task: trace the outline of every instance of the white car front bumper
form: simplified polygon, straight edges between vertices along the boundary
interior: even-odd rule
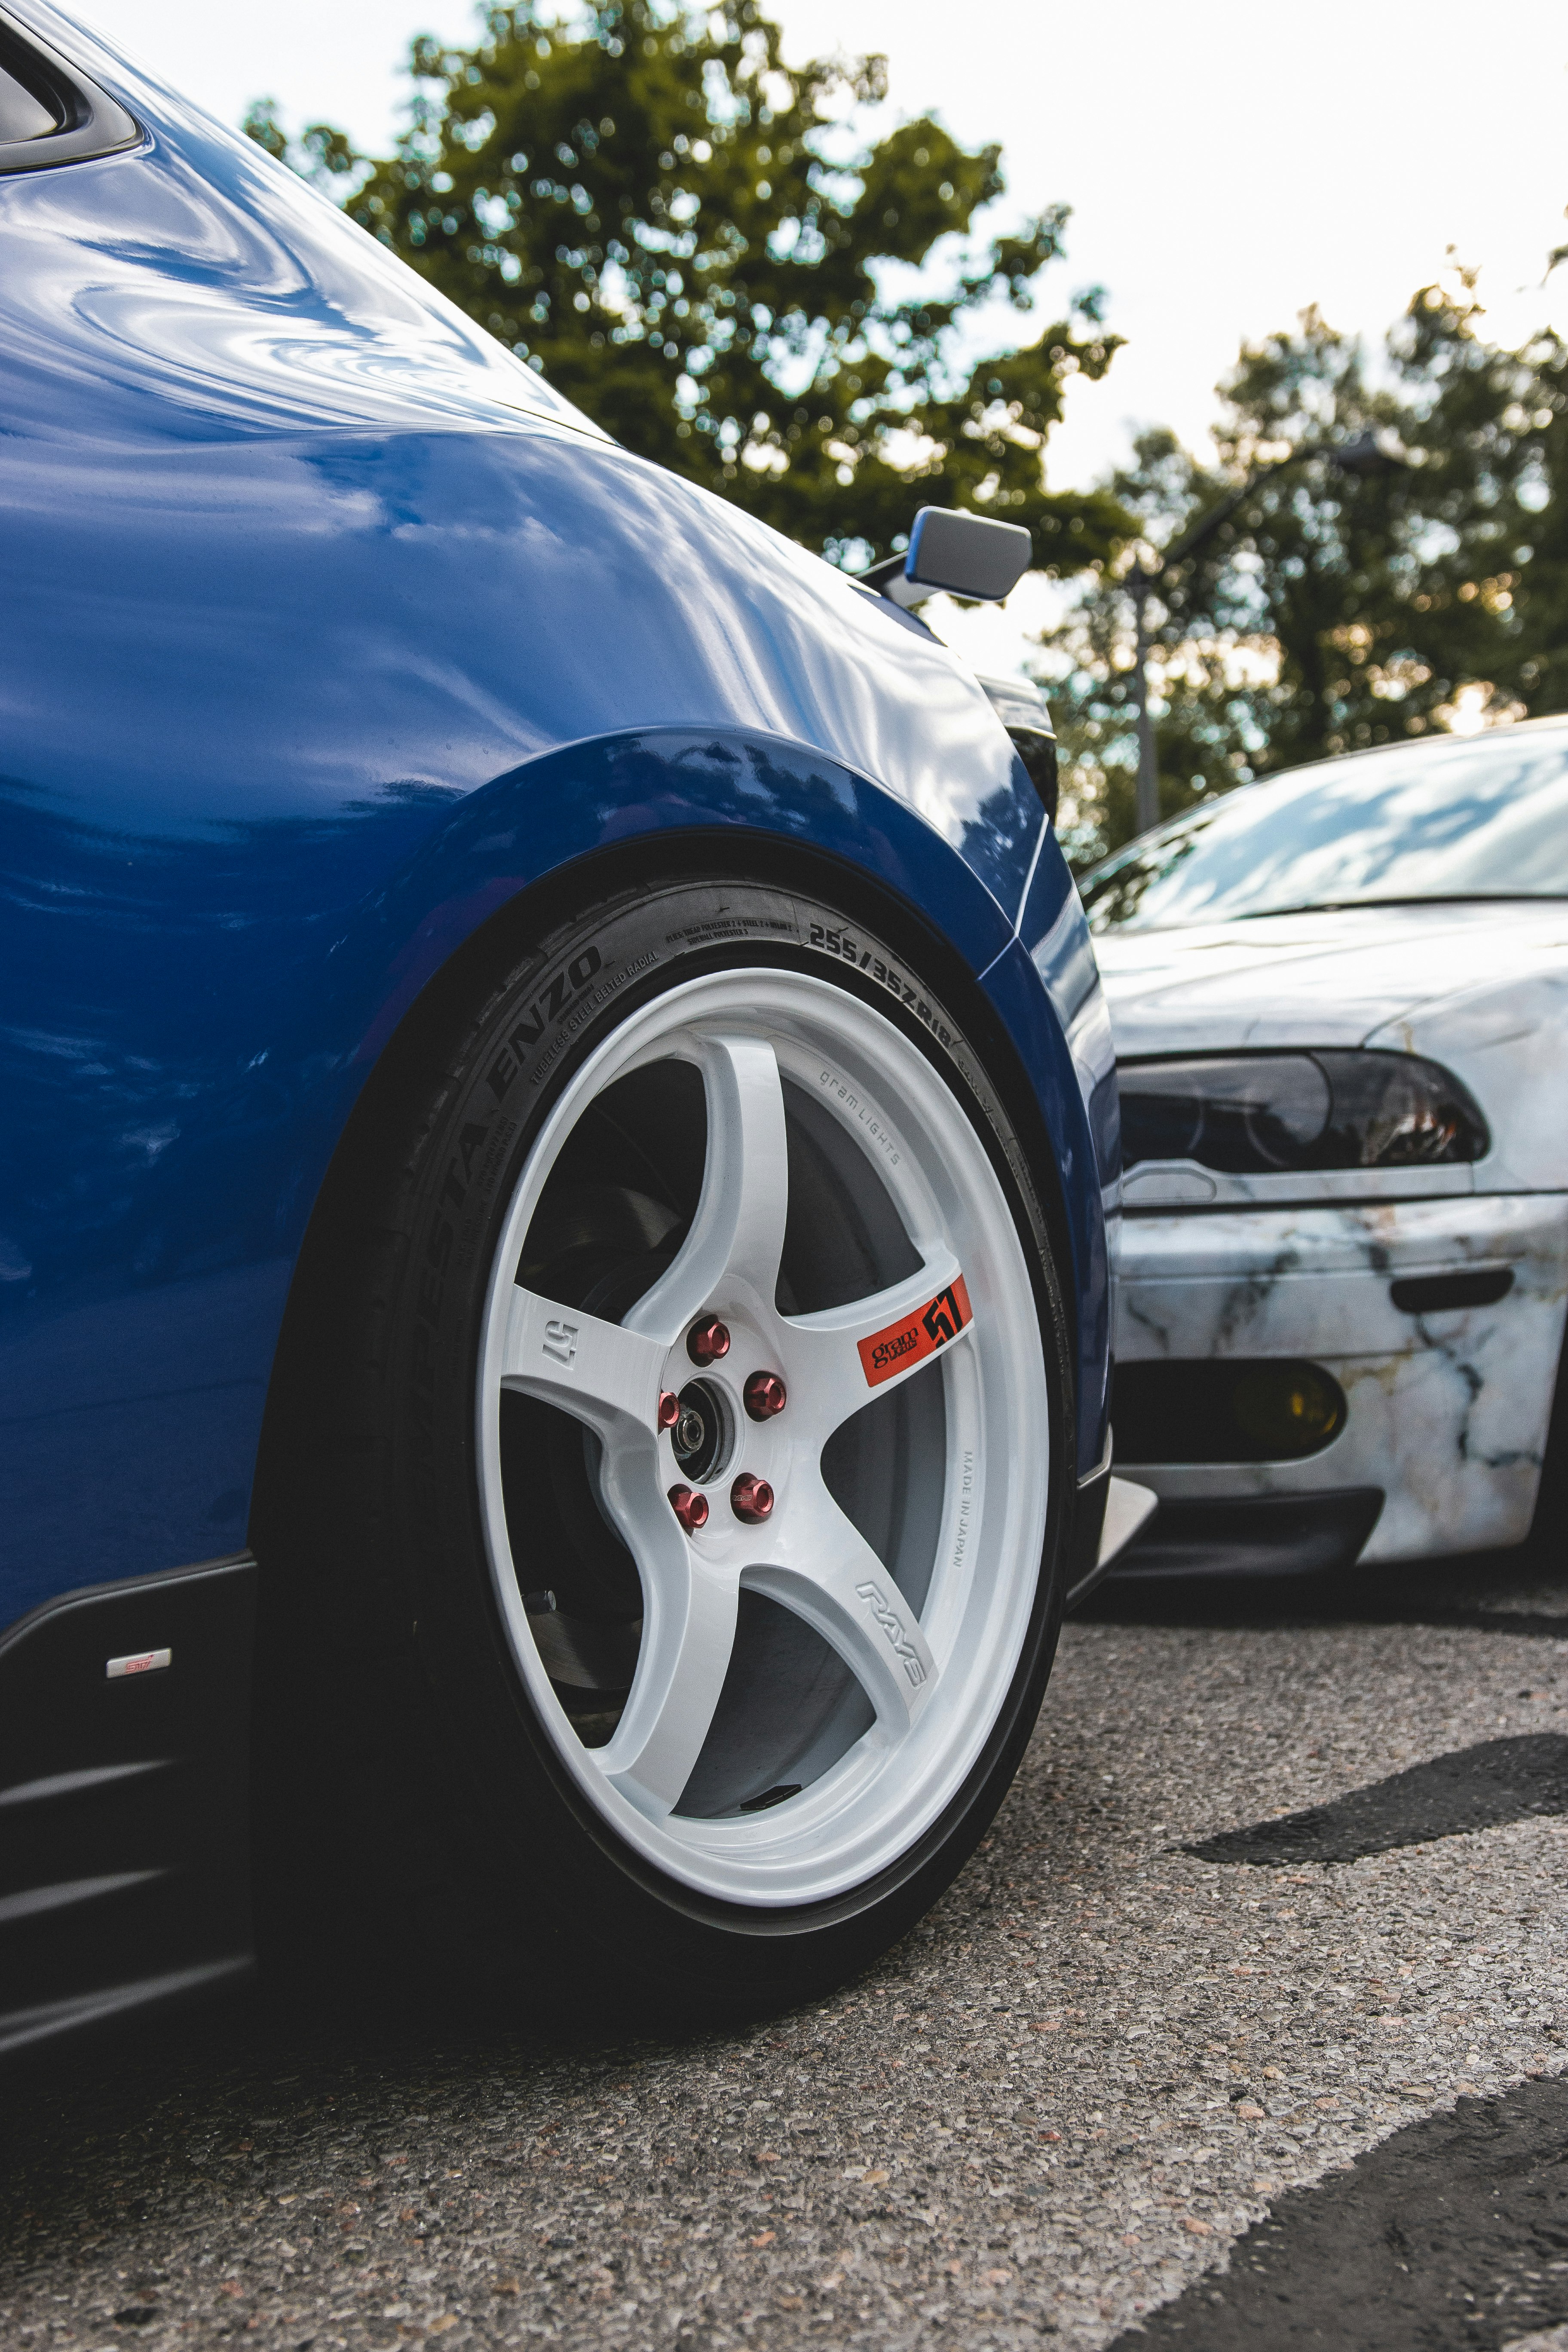
[[[1123,1224],[1116,1349],[1118,1364],[1305,1360],[1334,1375],[1348,1402],[1343,1425],[1322,1451],[1295,1461],[1149,1461],[1129,1452],[1118,1431],[1117,1465],[1156,1492],[1166,1507],[1144,1547],[1151,1564],[1195,1566],[1202,1543],[1160,1545],[1183,1527],[1224,1547],[1225,1512],[1198,1507],[1279,1497],[1268,1516],[1281,1535],[1280,1566],[1289,1565],[1288,1497],[1300,1497],[1303,1522],[1332,1496],[1377,1489],[1384,1500],[1359,1556],[1369,1562],[1481,1549],[1521,1541],[1531,1526],[1563,1335],[1568,1290],[1568,1193],[1536,1192],[1303,1207],[1131,1213]],[[1401,1310],[1390,1294],[1394,1282],[1506,1267],[1512,1286],[1495,1304],[1419,1313]],[[1268,1565],[1254,1544],[1245,1565]]]

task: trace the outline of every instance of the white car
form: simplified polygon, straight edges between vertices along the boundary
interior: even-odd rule
[[[1083,888],[1114,1024],[1125,1168],[1114,1421],[1117,1462],[1162,1497],[1160,1516],[1127,1564],[1136,1571],[1330,1569],[1517,1545],[1557,1512],[1568,1400],[1552,1425],[1568,1288],[1568,720],[1558,718],[1466,739],[1388,747],[1298,770],[1196,808],[1098,866]]]

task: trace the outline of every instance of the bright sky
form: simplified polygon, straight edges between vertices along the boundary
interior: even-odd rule
[[[1067,264],[1045,280],[1047,303],[1091,281],[1108,289],[1108,322],[1129,340],[1104,384],[1076,387],[1048,457],[1053,486],[1086,483],[1124,454],[1130,425],[1160,419],[1198,443],[1215,410],[1212,388],[1247,338],[1289,323],[1311,300],[1340,328],[1376,337],[1454,247],[1480,268],[1492,332],[1516,340],[1548,318],[1568,331],[1568,264],[1542,289],[1546,251],[1568,238],[1568,17],[1560,0],[1515,0],[1500,18],[1478,14],[1474,0],[1301,0],[1246,11],[1216,0],[1120,0],[1114,8],[1045,0],[774,0],[795,57],[843,46],[888,53],[893,106],[907,116],[935,110],[966,143],[1000,141],[1018,209],[1062,198],[1073,206]],[[468,37],[476,20],[467,0],[278,0],[254,9],[200,0],[87,0],[83,12],[226,120],[237,121],[253,96],[276,96],[289,121],[335,120],[364,148],[385,151],[407,86],[398,71],[413,32]]]

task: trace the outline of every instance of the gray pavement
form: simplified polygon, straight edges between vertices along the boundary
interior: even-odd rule
[[[231,2016],[137,2037],[134,2047],[78,2054],[0,2092],[0,2343],[45,2347],[258,2345],[363,2347],[409,2343],[644,2347],[1102,2345],[1210,2272],[1290,2188],[1321,2180],[1410,2120],[1561,2069],[1568,2057],[1568,1820],[1536,1818],[1331,1866],[1257,1868],[1199,1861],[1178,1845],[1343,1793],[1430,1757],[1508,1734],[1568,1730],[1568,1642],[1550,1633],[1561,1592],[1513,1612],[1528,1634],[1460,1623],[1080,1623],[1068,1628],[1039,1731],[994,1833],[938,1910],[872,1975],[833,1999],[753,2030],[657,2045],[538,2019],[308,2030]]]

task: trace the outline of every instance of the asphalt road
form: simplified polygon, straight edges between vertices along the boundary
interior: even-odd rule
[[[1492,1825],[1435,1837],[1454,1766],[1324,1819],[1415,1824],[1423,1839],[1335,1862],[1206,1860],[1184,1847],[1337,1799],[1473,1746],[1533,1771],[1568,1729],[1568,1588],[1534,1591],[1484,1565],[1338,1593],[1112,1595],[1095,1622],[1069,1626],[1038,1735],[992,1837],[935,1914],[871,1976],[827,2001],[752,2030],[659,2045],[623,2038],[613,2021],[423,2017],[330,2029],[241,2012],[142,2033],[125,2049],[79,2053],[0,2090],[0,2344],[385,2347],[434,2336],[445,2346],[849,2347],[1296,2343],[1508,2347],[1568,2320],[1568,2209],[1553,2202],[1568,2172],[1568,1824],[1548,1778]],[[1529,2222],[1500,2237],[1497,2180],[1519,2182]]]

